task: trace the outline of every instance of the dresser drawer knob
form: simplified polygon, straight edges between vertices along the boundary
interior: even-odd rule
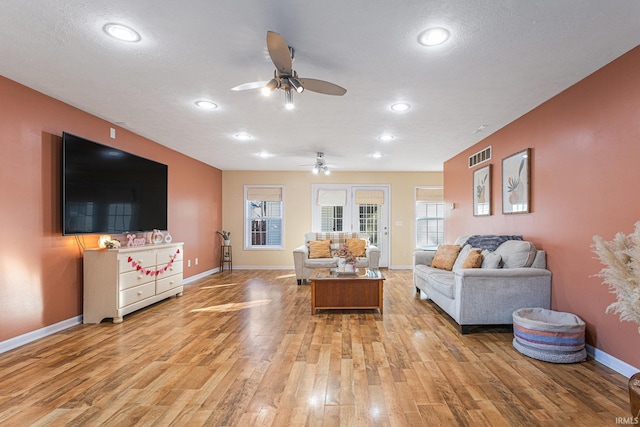
[[[137,293],[138,295],[142,295],[143,293],[143,291],[138,291]]]

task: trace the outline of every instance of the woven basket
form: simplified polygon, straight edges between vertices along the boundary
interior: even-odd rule
[[[569,313],[559,312],[541,308],[525,308],[514,311],[513,316],[514,337],[513,345],[518,351],[527,356],[543,361],[555,363],[574,363],[586,360],[585,339],[585,323],[576,315]]]

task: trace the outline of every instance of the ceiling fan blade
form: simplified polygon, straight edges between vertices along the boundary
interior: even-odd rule
[[[235,91],[239,91],[255,89],[261,88],[267,85],[268,81],[257,81],[255,82],[251,82],[242,84],[231,88],[231,90]]]
[[[342,87],[332,83],[321,80],[316,79],[304,78],[299,78],[299,80],[304,89],[323,94],[340,96],[344,95],[348,91]]]
[[[291,75],[292,73],[292,60],[289,48],[283,37],[279,34],[268,30],[267,35],[267,46],[269,54],[276,68],[280,74]]]

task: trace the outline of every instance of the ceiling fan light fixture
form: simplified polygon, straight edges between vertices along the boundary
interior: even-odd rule
[[[289,110],[290,110],[294,109],[293,98],[292,93],[290,89],[287,89],[285,92],[285,108]]]
[[[444,28],[438,27],[434,28],[430,28],[422,32],[418,37],[419,43],[425,46],[435,46],[440,45],[447,41],[450,36],[449,31]]]
[[[266,96],[269,96],[278,86],[278,81],[274,78],[273,77],[261,90],[262,94]]]
[[[319,173],[319,169],[318,166],[314,166],[313,170],[312,168],[312,172],[315,176],[316,175]]]
[[[289,77],[289,83],[294,90],[296,90],[296,92],[301,93],[305,90],[304,89],[300,83],[296,78],[292,76],[293,77]]]
[[[324,169],[324,175],[326,176],[330,175],[331,171],[326,167]]]

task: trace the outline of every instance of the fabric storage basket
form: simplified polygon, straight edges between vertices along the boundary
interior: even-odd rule
[[[555,363],[574,363],[586,360],[585,339],[585,323],[575,314],[561,312],[540,308],[523,308],[513,312],[513,319],[514,335],[513,346],[524,355],[540,360]]]

